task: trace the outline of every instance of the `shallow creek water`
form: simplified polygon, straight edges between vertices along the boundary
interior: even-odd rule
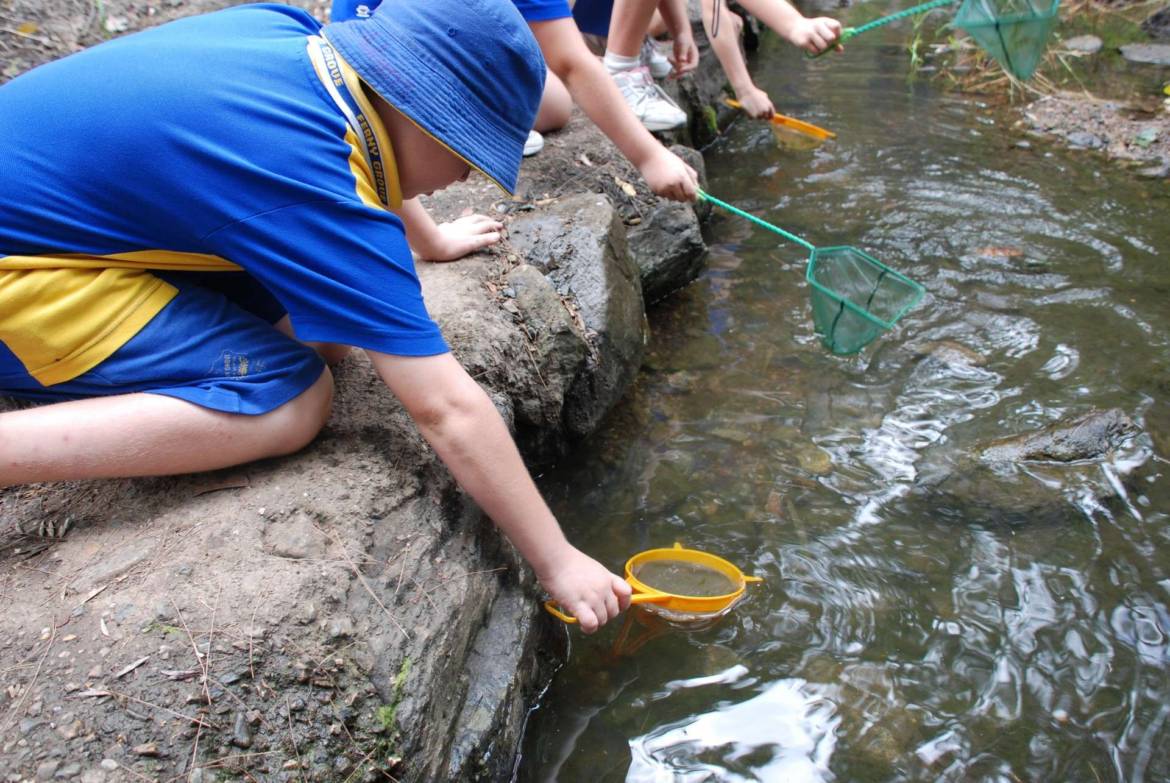
[[[854,42],[847,56],[809,62],[773,38],[766,39],[754,73],[783,111],[837,131],[840,138],[813,152],[780,151],[766,125],[741,120],[707,154],[710,192],[822,245],[854,244],[926,285],[928,297],[897,329],[854,358],[833,357],[812,332],[802,250],[735,217],[717,215],[712,227],[710,265],[702,279],[650,313],[653,336],[638,384],[573,462],[544,477],[543,487],[572,540],[616,571],[637,551],[679,543],[723,556],[764,581],[727,615],[700,628],[676,628],[637,608],[590,638],[571,630],[571,654],[530,719],[518,772],[520,781],[1001,781],[1149,781],[1170,779],[1170,434],[1170,202],[1165,185],[1143,182],[1077,153],[1017,148],[1003,116],[923,80],[909,81],[904,29]],[[1093,407],[1122,409],[1146,430],[1107,460],[1070,466],[1032,465],[993,470],[966,455],[979,442],[1030,430]]]

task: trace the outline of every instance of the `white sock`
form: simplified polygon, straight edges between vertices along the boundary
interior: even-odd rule
[[[628,57],[615,54],[607,49],[603,59],[603,63],[611,75],[638,67],[641,63],[639,55],[632,56]]]

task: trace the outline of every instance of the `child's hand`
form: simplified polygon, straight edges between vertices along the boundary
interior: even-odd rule
[[[693,168],[676,155],[658,144],[658,148],[653,156],[639,167],[640,171],[650,188],[659,196],[678,201],[692,202],[698,197],[698,175]]]
[[[811,54],[818,54],[836,44],[842,33],[842,26],[838,20],[826,17],[802,18],[789,32],[788,37],[791,43]]]
[[[670,75],[671,79],[676,79],[692,71],[697,67],[699,60],[699,53],[692,34],[688,30],[673,38],[673,52],[669,59],[674,69]]]
[[[502,236],[503,224],[485,215],[473,214],[461,217],[455,220],[437,225],[437,232],[426,238],[426,242],[416,242],[413,247],[420,260],[439,262],[456,260],[498,242]]]
[[[755,119],[771,119],[775,112],[774,106],[768,94],[754,85],[750,85],[741,92],[737,90],[737,98],[744,112]]]
[[[556,559],[556,564],[551,574],[537,574],[541,583],[560,607],[577,618],[583,632],[591,634],[630,605],[631,586],[624,580],[609,571],[598,562],[570,545],[564,555]]]

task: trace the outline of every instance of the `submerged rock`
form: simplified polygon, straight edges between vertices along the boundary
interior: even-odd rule
[[[1165,66],[1170,65],[1170,44],[1156,43],[1137,43],[1120,46],[1120,50],[1123,57],[1129,62]]]
[[[1141,25],[1142,30],[1155,39],[1170,39],[1170,6],[1161,9],[1152,14],[1143,21]]]
[[[933,360],[948,366],[963,366],[984,367],[987,362],[987,358],[976,350],[959,342],[951,340],[941,340],[914,347],[915,354],[925,359]]]
[[[1117,408],[1104,411],[1095,410],[1077,417],[1067,417],[1039,431],[997,440],[981,450],[980,456],[984,461],[995,462],[1045,461],[1068,462],[1095,459],[1104,456],[1141,430],[1131,419]]]
[[[915,508],[903,511],[908,514],[924,513],[968,524],[1005,525],[1011,526],[1064,522],[1073,512],[1070,497],[1092,498],[1101,503],[1117,496],[1120,489],[1104,475],[1096,461],[1106,457],[1140,431],[1136,424],[1120,411],[1114,409],[1065,418],[1041,430],[982,444],[948,440],[927,451],[917,469],[914,493],[905,502]]]
[[[1076,130],[1067,134],[1066,139],[1071,146],[1092,149],[1096,149],[1104,147],[1106,143],[1099,135],[1086,131],[1080,130]]]
[[[1078,54],[1085,55],[1090,55],[1098,53],[1103,48],[1103,43],[1102,39],[1094,35],[1080,35],[1068,39],[1063,42],[1063,48],[1068,51]]]

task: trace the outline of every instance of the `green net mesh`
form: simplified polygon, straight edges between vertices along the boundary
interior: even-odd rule
[[[923,287],[856,248],[845,246],[817,248],[811,254],[806,276],[812,287],[811,300],[815,327],[826,347],[834,353],[844,355],[856,353],[894,324],[922,298]]]
[[[952,24],[968,33],[1010,74],[1021,80],[1030,78],[1042,59],[1048,40],[1057,20],[1059,0],[964,0]]]

